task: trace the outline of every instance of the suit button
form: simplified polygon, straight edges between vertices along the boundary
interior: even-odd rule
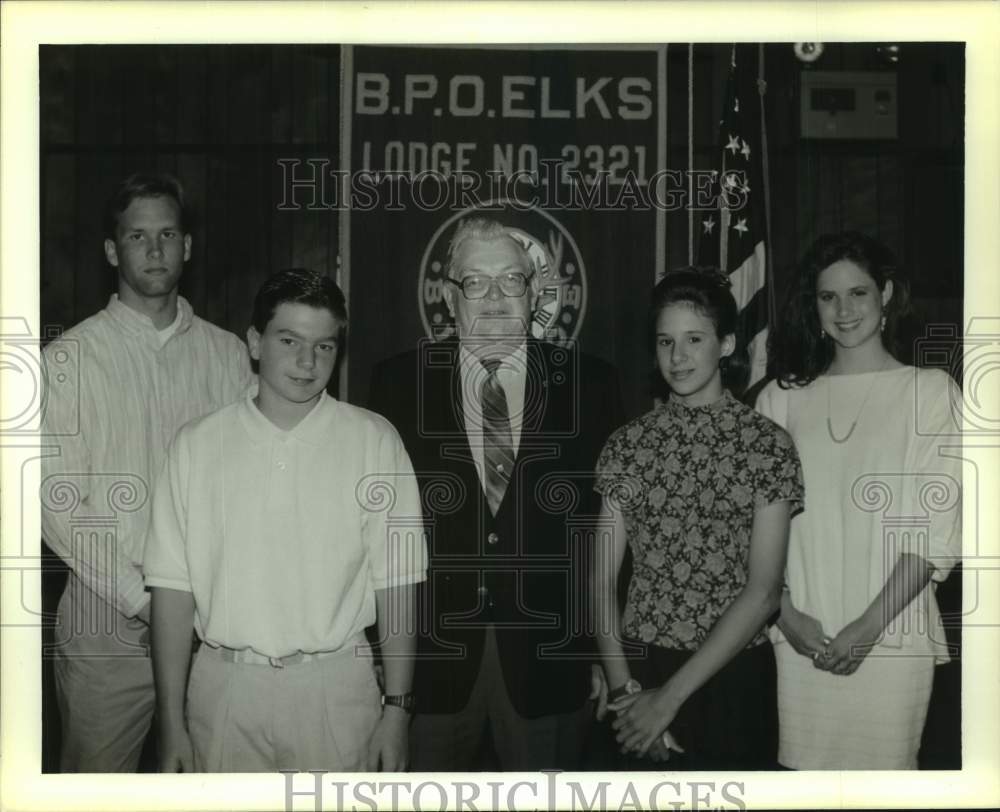
[[[488,544],[492,546],[498,544],[500,540],[498,534],[494,532],[490,532],[487,538]]]
[[[477,593],[482,596],[489,596],[489,591],[486,586],[481,586],[477,588]]]

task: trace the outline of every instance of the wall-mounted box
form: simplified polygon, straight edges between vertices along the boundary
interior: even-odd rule
[[[895,72],[805,71],[801,72],[801,137],[811,139],[897,139],[898,98],[897,93],[897,76]]]

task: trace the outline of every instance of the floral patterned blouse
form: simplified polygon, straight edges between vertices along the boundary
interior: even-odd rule
[[[754,509],[780,501],[792,501],[793,511],[802,506],[803,488],[799,458],[789,434],[775,423],[736,400],[728,392],[708,406],[689,407],[671,400],[617,430],[608,440],[597,463],[596,491],[613,495],[623,510],[628,542],[633,553],[633,569],[623,621],[623,631],[628,637],[667,648],[695,650],[704,642],[716,622],[741,591],[747,581],[749,549]],[[763,628],[749,643],[750,647],[767,641]]]

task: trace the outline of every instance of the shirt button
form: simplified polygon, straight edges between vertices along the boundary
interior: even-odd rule
[[[500,540],[498,534],[494,532],[490,532],[487,538],[488,544],[493,545],[498,544]]]
[[[281,461],[280,461],[278,462],[277,463],[277,468],[282,471],[286,469],[286,463]]]

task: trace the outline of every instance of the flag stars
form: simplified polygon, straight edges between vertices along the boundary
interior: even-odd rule
[[[742,140],[742,146],[741,151],[745,159],[749,159],[751,151],[748,143],[744,140]]]
[[[731,151],[734,156],[740,149],[740,137],[730,134],[729,137],[729,141],[725,148]]]
[[[715,221],[714,217],[710,216],[703,220],[702,225],[705,235],[710,235],[713,233],[715,225]]]
[[[741,236],[748,231],[748,228],[746,218],[739,218],[739,220],[731,227],[735,230],[739,232]]]

